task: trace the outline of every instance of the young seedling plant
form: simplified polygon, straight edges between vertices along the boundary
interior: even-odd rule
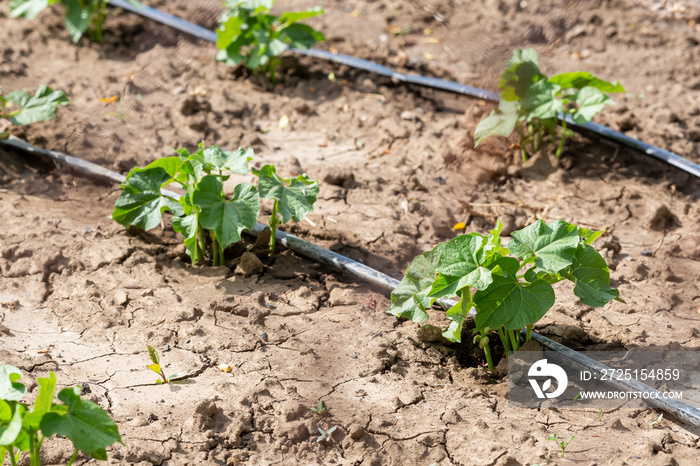
[[[107,8],[108,0],[11,0],[9,15],[12,18],[22,17],[28,19],[33,19],[47,7],[60,4],[64,7],[64,22],[73,42],[77,43],[86,31],[92,40],[98,43],[102,43],[103,25],[108,12]],[[141,2],[134,0],[126,0],[136,6],[140,6]]]
[[[496,135],[507,137],[517,128],[520,138],[519,143],[523,162],[539,149],[544,135],[549,134],[556,141],[559,115],[570,116],[575,123],[582,124],[587,123],[607,105],[614,102],[607,94],[625,92],[624,88],[616,82],[611,83],[600,79],[586,71],[562,73],[549,78],[539,70],[537,53],[531,49],[516,49],[511,59],[506,62],[505,68],[498,82],[500,93],[500,105],[487,117],[478,124],[474,134],[475,146],[479,145],[483,140]],[[566,118],[561,118],[561,131],[555,157],[560,158],[568,132]]]
[[[123,190],[115,205],[111,218],[125,226],[134,226],[148,231],[160,225],[163,213],[169,210],[173,215],[172,222],[174,230],[182,234],[187,252],[190,256],[193,264],[206,261],[207,237],[211,246],[211,258],[214,266],[224,265],[224,249],[241,239],[241,231],[254,228],[260,211],[260,200],[257,189],[249,183],[241,183],[235,187],[232,197],[228,198],[223,190],[223,183],[231,176],[224,173],[247,174],[248,164],[253,159],[253,151],[240,148],[236,151],[227,151],[217,146],[206,147],[201,143],[198,150],[190,154],[185,148],[176,150],[178,155],[159,159],[145,167],[132,169],[121,186]],[[160,190],[171,183],[179,184],[186,193],[178,200]]]
[[[55,91],[47,86],[43,85],[32,95],[24,91],[15,91],[3,96],[0,89],[0,118],[8,119],[11,124],[18,125],[25,125],[53,119],[56,116],[58,105],[65,105],[69,102],[65,93],[59,90]],[[9,131],[0,132],[0,139],[6,139],[9,135]]]
[[[319,427],[318,430],[319,431],[321,435],[317,438],[317,443],[322,441],[324,440],[328,442],[332,442],[332,434],[337,428],[337,426],[332,426],[328,431],[324,431],[323,429]]]
[[[257,73],[261,71],[268,74],[272,82],[276,81],[275,68],[279,62],[279,56],[289,48],[300,49],[307,49],[316,43],[325,40],[325,35],[309,26],[298,22],[325,13],[320,7],[312,8],[305,11],[283,13],[278,17],[269,13],[276,0],[225,0],[224,5],[224,12],[219,19],[220,25],[217,29],[217,46],[220,50],[216,60],[224,61],[229,67],[244,63],[246,67]]]
[[[323,402],[319,400],[317,407],[311,407],[310,410],[311,411],[319,415],[319,416],[323,416],[326,411],[326,407],[324,407]]]
[[[80,397],[80,387],[66,388],[57,393],[61,403],[54,403],[54,397],[57,381],[54,373],[50,372],[48,378],[37,378],[38,392],[32,408],[20,401],[27,391],[26,386],[17,381],[22,377],[19,369],[10,365],[1,365],[0,370],[0,464],[4,464],[7,455],[12,466],[18,466],[21,452],[28,452],[30,466],[40,466],[40,452],[43,441],[54,435],[66,437],[71,441],[75,450],[67,464],[72,465],[81,451],[90,458],[107,461],[106,447],[116,442],[122,442],[117,425],[99,405]]]
[[[560,220],[548,224],[540,220],[512,234],[513,239],[505,249],[501,238],[502,224],[499,219],[495,228],[487,236],[477,233],[464,234],[443,243],[415,258],[391,296],[392,305],[387,312],[418,322],[428,321],[426,309],[442,298],[457,297],[458,302],[445,312],[451,322],[442,335],[451,342],[461,342],[463,323],[471,309],[475,310],[475,343],[483,349],[490,371],[495,370],[489,346],[489,336],[496,332],[507,353],[518,350],[523,342],[522,328],[527,328],[525,340],[530,340],[533,325],[542,318],[555,302],[553,284],[565,280],[573,281],[575,294],[583,304],[599,308],[614,299],[620,301],[618,290],[611,288],[609,270],[604,260],[591,244],[603,233],[576,226]]]
[[[261,198],[274,201],[272,212],[268,219],[268,224],[271,230],[270,241],[270,257],[274,254],[276,243],[275,232],[280,224],[284,224],[291,220],[297,222],[304,218],[308,213],[313,211],[313,205],[318,198],[319,190],[319,184],[317,180],[310,180],[305,173],[294,178],[283,178],[277,175],[274,165],[265,165],[259,170],[253,168],[253,174],[259,178],[258,187]]]
[[[558,445],[561,450],[561,456],[564,457],[565,455],[565,451],[568,446],[575,438],[575,436],[571,436],[566,440],[558,440],[556,432],[554,435],[547,437],[547,440],[551,440],[553,441]]]

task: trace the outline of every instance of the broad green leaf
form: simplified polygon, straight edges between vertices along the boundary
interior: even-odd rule
[[[21,383],[17,382],[21,377],[21,371],[16,367],[9,365],[0,365],[0,399],[8,401],[16,401],[21,399],[28,389]]]
[[[560,86],[551,83],[545,79],[541,79],[529,86],[523,98],[522,103],[521,113],[527,116],[527,122],[534,118],[545,119],[556,118],[559,112],[563,111],[563,100],[555,98],[557,93],[561,88]]]
[[[581,72],[571,72],[559,74],[551,77],[549,81],[560,86],[564,89],[571,88],[581,89],[587,86],[593,87],[603,92],[614,93],[625,92],[625,89],[617,82],[610,82],[602,80],[594,76],[590,72],[585,71]]]
[[[290,48],[306,50],[316,43],[325,41],[325,36],[320,32],[307,25],[301,24],[293,24],[281,31],[280,35],[283,41],[288,44]]]
[[[174,231],[179,232],[183,237],[187,253],[192,259],[193,266],[197,257],[196,250],[198,248],[197,239],[197,218],[196,214],[191,214],[184,217],[172,217],[172,223]]]
[[[66,11],[65,18],[65,22],[66,28],[70,35],[74,43],[77,43],[88,28],[95,7],[92,2],[87,2],[84,6],[80,0],[65,0]]]
[[[203,177],[193,195],[194,203],[201,208],[199,219],[201,225],[205,228],[214,231],[218,240],[223,248],[225,248],[241,239],[240,235],[243,230],[253,228],[260,212],[260,198],[255,187],[247,183],[240,184],[235,187],[232,199],[227,200],[222,193],[223,186],[222,182],[217,176],[208,175]]]
[[[513,57],[506,62],[505,68],[498,82],[498,89],[502,91],[500,96],[501,100],[512,101],[516,101],[522,99],[530,85],[535,81],[537,77],[543,77],[538,67],[537,54],[533,49],[515,49],[513,55]]]
[[[520,106],[520,102],[510,102],[502,100],[497,108],[493,109],[490,115],[483,120],[479,122],[475,130],[474,137],[476,148],[484,140],[489,137],[496,135],[506,137],[510,136],[514,129],[518,121]]]
[[[56,434],[69,438],[72,442],[75,448],[80,450],[96,459],[106,459],[105,447],[109,446],[116,442],[121,442],[121,438],[116,424],[100,406],[90,401],[81,399],[79,389],[74,387],[63,389],[58,395],[59,400],[63,402],[68,409],[64,414],[53,412],[47,413],[41,423],[42,433],[47,437]]]
[[[136,168],[131,171],[122,185],[123,190],[116,202],[112,217],[117,222],[127,227],[133,225],[145,230],[149,230],[159,225],[164,212],[169,210],[176,216],[184,215],[183,209],[179,202],[162,195],[161,188],[174,180],[162,167],[147,169]]]
[[[16,441],[22,429],[22,425],[23,411],[27,409],[21,403],[12,403],[12,416],[9,422],[5,423],[0,423],[0,445],[7,446],[13,445]]]
[[[471,286],[481,290],[486,289],[492,282],[490,270],[482,266],[478,259],[479,253],[486,243],[486,237],[477,233],[461,235],[447,242],[438,261],[436,268],[438,275],[429,293],[430,297],[441,297],[455,294],[459,290],[467,286]]]
[[[9,119],[12,123],[18,125],[24,125],[49,120],[55,117],[58,105],[65,105],[69,102],[63,91],[54,91],[47,86],[42,85],[36,92],[34,96],[31,96],[25,92],[17,91],[11,93],[6,96],[8,100],[15,103],[21,107],[21,112]]]
[[[152,346],[148,345],[147,345],[149,357],[151,361],[155,364],[159,364],[159,357],[156,351]]]
[[[286,223],[290,220],[297,222],[305,217],[308,213],[313,211],[313,204],[318,199],[319,187],[318,181],[309,179],[307,175],[303,174],[293,179],[284,179],[278,176],[273,165],[265,165],[259,170],[253,170],[254,174],[259,177],[258,188],[263,199],[274,200],[278,201],[278,211],[282,218],[282,223]]]
[[[5,400],[0,399],[0,424],[7,423],[11,420],[13,415],[13,411],[10,405]]]
[[[292,24],[313,17],[324,14],[324,10],[319,6],[307,9],[306,11],[292,12],[286,12],[281,14],[278,21],[282,24]]]
[[[478,310],[475,317],[476,329],[481,331],[487,327],[498,328],[502,325],[508,330],[516,330],[535,323],[540,320],[555,302],[554,290],[545,280],[536,280],[532,283],[519,281],[516,277],[519,267],[519,261],[511,257],[503,257],[495,263],[502,268],[503,275],[493,274],[493,283],[487,290],[475,292],[473,299]]]
[[[0,446],[0,464],[5,464],[5,459],[8,453],[8,449],[3,446]]]
[[[601,91],[593,87],[584,87],[575,95],[574,100],[579,107],[578,108],[572,117],[575,122],[579,124],[584,124],[591,121],[593,117],[603,109],[605,105],[613,103],[613,100]]]
[[[54,372],[50,372],[48,378],[38,378],[37,383],[39,387],[39,390],[31,412],[24,417],[24,425],[29,427],[34,430],[38,430],[40,425],[41,420],[46,413],[50,412],[53,404],[54,395],[56,387],[56,377]]]
[[[146,170],[159,167],[164,169],[171,178],[175,179],[182,168],[183,162],[181,158],[177,156],[166,157],[160,158],[151,163],[142,169],[138,170]]]
[[[150,364],[152,365],[148,365],[147,368],[158,374],[160,374],[162,369],[161,370],[161,366],[158,364]]]
[[[27,19],[33,19],[42,11],[49,6],[49,0],[11,0],[10,3],[9,16],[12,18],[23,17]]]
[[[579,242],[578,230],[575,225],[571,225],[561,220],[546,224],[541,220],[539,220],[521,230],[512,233],[513,240],[507,245],[510,252],[524,260],[534,259],[534,263],[543,271],[550,273],[557,273],[571,264]]]
[[[447,329],[442,334],[447,340],[458,343],[461,342],[461,336],[463,328],[463,323],[470,310],[465,308],[464,297],[462,297],[456,304],[446,311],[446,317],[451,321]]]
[[[610,288],[610,276],[608,267],[604,259],[595,248],[586,244],[581,244],[578,248],[571,266],[569,272],[565,274],[566,278],[575,283],[574,294],[579,297],[582,303],[594,307],[600,307],[619,297],[619,290]]]
[[[281,54],[287,50],[288,46],[285,42],[279,39],[275,38],[270,41],[268,45],[268,51],[269,55],[273,56],[277,56]]]
[[[205,163],[217,170],[228,170],[234,173],[241,174],[246,174],[248,171],[248,164],[254,157],[254,153],[252,149],[245,150],[241,147],[235,151],[231,151],[223,150],[220,146],[214,145],[203,150],[202,158]]]
[[[216,29],[217,37],[217,46],[221,51],[227,48],[241,35],[241,26],[245,23],[242,17],[231,16],[222,24]]]
[[[432,287],[435,276],[437,263],[446,243],[440,243],[434,248],[414,258],[400,283],[391,293],[391,307],[387,312],[396,316],[410,319],[416,322],[423,322],[429,320],[425,309],[431,306],[434,300],[427,296]]]

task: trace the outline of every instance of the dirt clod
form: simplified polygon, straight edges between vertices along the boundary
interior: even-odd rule
[[[264,267],[257,255],[248,251],[242,254],[239,264],[236,268],[236,273],[242,274],[246,276],[250,276],[256,274],[263,273]]]

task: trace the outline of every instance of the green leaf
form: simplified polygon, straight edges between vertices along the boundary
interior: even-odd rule
[[[573,88],[580,89],[587,86],[593,87],[603,92],[614,93],[625,92],[625,89],[617,82],[610,82],[602,80],[594,76],[590,72],[584,71],[582,72],[572,72],[564,73],[553,76],[548,80],[552,83],[557,84],[563,89]]]
[[[159,357],[156,351],[152,346],[148,345],[147,345],[149,357],[151,361],[155,364],[159,364]]]
[[[0,400],[0,424],[7,423],[12,419],[13,413],[12,408],[9,403],[1,399]]]
[[[243,18],[231,16],[216,29],[217,37],[217,47],[221,50],[228,48],[241,34],[241,28],[245,22]]]
[[[584,240],[584,244],[591,244],[603,234],[605,230],[596,231],[587,229],[579,226],[579,236]]]
[[[9,16],[12,18],[23,17],[27,19],[34,19],[38,14],[49,6],[49,0],[11,0],[10,3]]]
[[[194,203],[202,209],[198,219],[203,227],[214,231],[223,249],[240,240],[240,233],[246,229],[250,230],[254,227],[260,212],[260,198],[255,187],[247,183],[243,183],[236,186],[231,200],[227,200],[223,194],[223,183],[217,176],[209,175],[203,177],[196,189],[193,196]]]
[[[575,95],[574,100],[579,107],[573,115],[572,118],[578,124],[584,124],[591,121],[593,117],[603,109],[605,105],[613,103],[613,100],[601,91],[593,87],[584,87]]]
[[[65,105],[69,102],[63,91],[54,91],[47,86],[42,85],[33,96],[21,91],[16,91],[7,95],[8,100],[17,104],[21,107],[21,112],[9,119],[12,123],[18,125],[24,125],[49,120],[55,117],[58,105]]]
[[[309,179],[307,175],[303,174],[293,179],[284,179],[278,176],[273,165],[265,165],[259,170],[253,170],[254,174],[259,177],[258,188],[260,192],[260,196],[265,199],[278,201],[278,211],[282,218],[282,223],[287,223],[290,219],[296,222],[304,218],[306,214],[313,211],[313,204],[317,200],[319,192],[319,186],[318,181]]]
[[[21,383],[17,382],[21,377],[21,371],[16,367],[9,365],[0,365],[0,399],[8,401],[16,401],[21,399],[28,389]]]
[[[493,283],[487,290],[475,292],[473,299],[478,310],[475,317],[476,329],[480,331],[487,327],[498,328],[502,325],[508,330],[517,330],[535,323],[541,319],[552,306],[555,301],[554,291],[549,283],[543,280],[536,280],[532,283],[519,281],[516,277],[519,267],[519,261],[511,257],[503,257],[494,263],[501,268],[503,275],[493,274]]]
[[[313,17],[324,14],[324,10],[319,6],[315,6],[317,7],[307,9],[306,11],[292,12],[286,12],[281,14],[278,21],[282,24],[292,24]]]
[[[62,414],[51,412],[47,413],[41,423],[41,430],[46,437],[56,434],[69,438],[72,442],[75,448],[94,458],[106,460],[105,447],[109,446],[116,442],[121,442],[121,438],[116,424],[100,406],[90,401],[81,399],[79,389],[74,387],[61,390],[57,397],[69,408]]]
[[[579,242],[578,228],[561,220],[546,225],[541,219],[534,223],[521,230],[512,233],[513,239],[508,246],[510,252],[524,260],[534,259],[534,263],[542,270],[549,273],[557,273],[571,264]]]
[[[396,316],[410,319],[416,322],[423,322],[428,320],[428,316],[425,310],[436,300],[428,296],[434,280],[438,261],[446,243],[440,243],[434,248],[414,258],[400,283],[391,293],[391,307],[386,311]]]
[[[507,248],[503,248],[501,234],[503,227],[501,220],[497,220],[496,227],[492,230],[490,232],[482,249],[477,254],[478,262],[483,266],[488,267],[497,259],[508,254],[509,252]]]
[[[66,11],[65,18],[65,22],[66,28],[70,35],[74,43],[77,43],[89,26],[91,17],[93,15],[95,6],[92,2],[86,2],[85,8],[79,0],[65,0]]]
[[[461,338],[463,327],[463,323],[467,316],[470,310],[465,307],[464,298],[463,296],[456,304],[446,311],[446,317],[451,321],[447,329],[441,334],[447,339],[452,342],[461,342]]]
[[[521,112],[527,116],[527,121],[531,121],[533,118],[544,119],[556,118],[559,112],[563,111],[563,101],[555,97],[560,88],[558,85],[551,83],[545,79],[541,79],[529,86],[523,98]]]
[[[37,383],[39,387],[39,390],[31,412],[25,416],[24,425],[29,427],[34,430],[38,430],[42,419],[45,414],[51,411],[56,387],[56,377],[54,372],[50,372],[48,378],[38,378]]]
[[[574,294],[579,297],[582,303],[594,307],[600,307],[619,297],[619,290],[610,288],[610,276],[608,267],[604,259],[595,248],[587,244],[583,244],[578,247],[572,264],[568,273],[565,274],[566,278],[575,283]]]
[[[142,169],[146,170],[159,167],[165,170],[168,175],[173,179],[177,178],[178,173],[182,170],[183,162],[181,158],[177,156],[172,156],[168,157],[163,157],[156,160]]]
[[[162,371],[162,369],[160,365],[156,363],[157,364],[152,364],[147,366],[147,368],[160,375]]]
[[[198,247],[197,240],[197,218],[196,214],[191,214],[184,217],[172,217],[172,223],[174,231],[179,232],[183,237],[187,253],[192,259],[193,266],[197,256],[196,251]]]
[[[438,275],[429,293],[430,297],[441,297],[455,294],[459,290],[467,286],[471,286],[481,290],[485,289],[492,283],[491,272],[478,261],[478,255],[486,243],[486,237],[477,233],[469,234],[461,235],[447,242],[438,261],[436,268]]]
[[[161,188],[174,180],[163,167],[145,169],[137,168],[131,170],[125,182],[122,186],[123,190],[116,202],[112,217],[115,221],[127,227],[131,225],[147,230],[154,228],[159,225],[164,211],[170,211],[177,216],[185,215],[183,209],[179,202],[162,195]]]
[[[543,77],[538,67],[537,53],[532,49],[515,49],[513,55],[513,57],[506,62],[505,68],[498,82],[498,88],[502,91],[500,96],[501,100],[514,101],[522,99],[530,85],[534,82],[537,77]]]
[[[320,32],[307,25],[301,24],[293,24],[281,31],[280,36],[291,48],[305,50],[317,43],[325,41],[325,36]]]
[[[202,155],[202,160],[212,168],[218,170],[228,170],[234,173],[245,175],[248,171],[248,164],[254,157],[254,153],[252,149],[245,150],[241,147],[235,151],[229,151],[221,149],[219,145],[214,145],[203,150]]]
[[[497,135],[499,136],[508,137],[514,130],[518,120],[520,108],[520,102],[510,102],[502,100],[497,108],[493,109],[490,115],[483,120],[479,122],[475,130],[474,137],[476,148],[484,140],[489,137]]]
[[[17,403],[7,404],[12,407],[12,416],[9,422],[0,423],[0,445],[7,446],[13,445],[16,441],[22,429],[22,420],[24,412],[26,409],[23,404]]]

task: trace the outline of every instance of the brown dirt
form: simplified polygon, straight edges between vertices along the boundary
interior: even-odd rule
[[[698,465],[698,431],[670,418],[658,430],[648,425],[659,416],[652,410],[610,410],[599,420],[596,410],[508,409],[505,383],[461,357],[470,349],[421,341],[415,325],[384,314],[390,303],[382,290],[375,290],[284,251],[261,274],[246,278],[227,268],[190,267],[173,231],[130,234],[108,218],[119,190],[95,185],[68,171],[4,152],[0,154],[0,276],[1,362],[19,366],[29,382],[53,369],[62,387],[87,382],[93,399],[111,411],[126,444],[109,449],[110,462],[128,464],[436,464],[444,465],[592,464]],[[608,229],[599,242],[627,305],[613,303],[599,310],[582,306],[567,292],[536,329],[577,349],[614,347],[699,349],[700,345],[700,184],[697,179],[636,152],[578,137],[569,143],[561,164],[545,153],[522,165],[507,142],[491,142],[483,151],[472,150],[469,135],[491,104],[392,82],[384,78],[314,60],[288,58],[283,80],[276,87],[214,62],[215,48],[134,16],[114,11],[107,22],[105,44],[71,44],[57,14],[44,13],[36,22],[8,19],[6,1],[0,3],[0,81],[5,91],[46,84],[66,90],[71,100],[54,121],[20,129],[19,135],[40,146],[64,151],[122,172],[169,153],[168,147],[193,147],[198,143],[253,146],[257,164],[273,162],[284,172],[304,171],[324,182],[315,213],[288,230],[399,278],[412,257],[457,234],[451,227],[462,220],[469,230],[487,231],[499,217],[511,232],[540,217]],[[546,73],[584,69],[624,84],[629,93],[603,112],[599,121],[700,162],[699,12],[693,2],[570,1],[565,9],[546,0],[458,2],[376,0],[324,2],[328,14],[313,21],[328,34],[328,47],[403,69],[494,89],[501,65],[515,47],[533,46]],[[214,26],[219,2],[152,2],[207,27]],[[154,386],[145,345],[155,345],[170,372],[192,372],[189,383]],[[71,453],[63,440],[46,444],[46,463],[64,463]],[[577,436],[562,459],[547,435]],[[333,443],[316,443],[317,429],[338,426]],[[316,2],[279,0],[278,9],[305,7]],[[329,407],[325,417],[308,411],[321,400]],[[122,107],[98,99],[120,95]],[[291,120],[284,130],[276,124],[284,114]],[[218,371],[218,364],[230,364],[232,373]]]

